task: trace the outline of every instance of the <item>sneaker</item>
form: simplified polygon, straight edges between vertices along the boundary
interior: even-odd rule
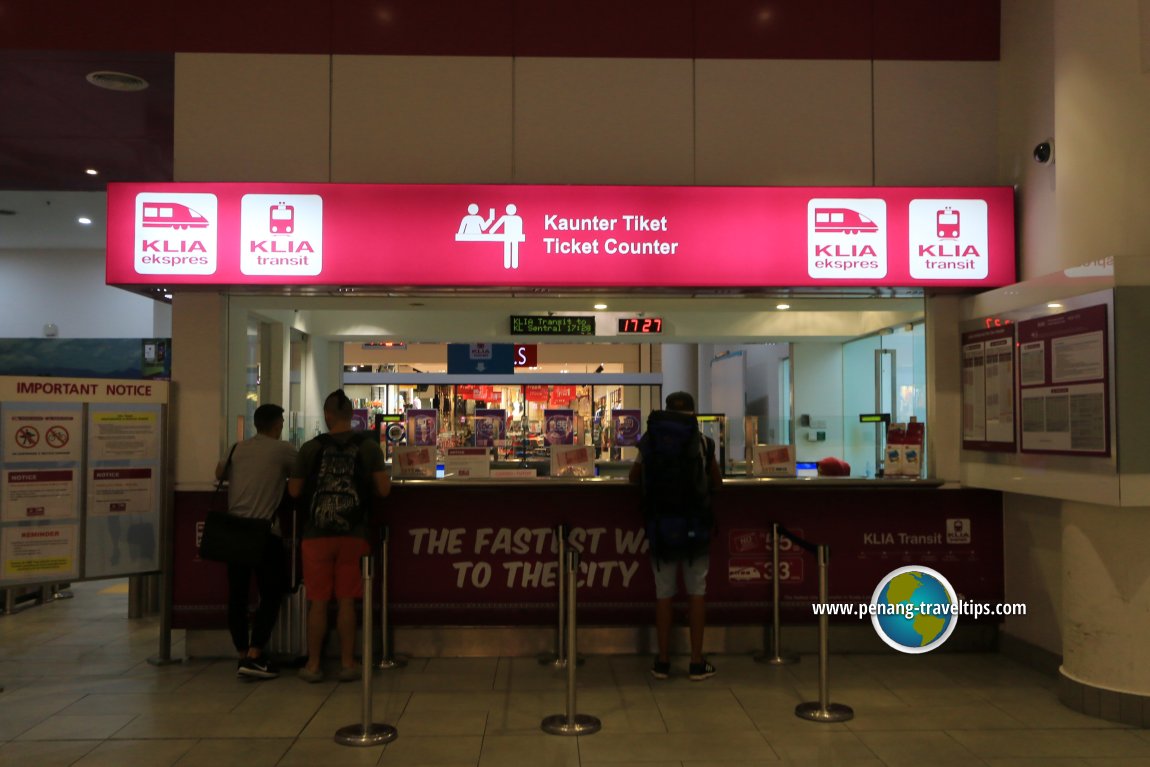
[[[651,675],[656,679],[667,679],[670,674],[670,665],[669,661],[663,661],[655,660],[650,671]]]
[[[715,667],[705,660],[700,663],[691,663],[689,667],[689,677],[691,681],[701,681],[711,677],[717,673]]]
[[[237,676],[259,679],[272,679],[278,677],[279,673],[277,668],[271,662],[265,654],[257,658],[245,658],[240,660],[237,669]]]
[[[299,670],[298,675],[301,680],[310,683],[319,683],[324,680],[324,676],[322,670],[318,671],[311,671],[305,666]]]
[[[359,665],[351,667],[342,667],[339,672],[338,676],[339,682],[347,682],[356,681],[362,679],[362,669]]]

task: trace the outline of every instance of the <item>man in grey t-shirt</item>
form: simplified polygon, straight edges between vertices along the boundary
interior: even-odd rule
[[[235,445],[228,458],[217,464],[216,479],[229,479],[228,512],[238,516],[272,521],[261,563],[255,566],[227,563],[228,589],[228,623],[234,646],[240,656],[237,669],[237,676],[259,679],[273,678],[279,674],[262,651],[271,635],[285,588],[285,564],[283,543],[275,514],[284,494],[288,477],[298,454],[291,444],[280,440],[284,424],[283,407],[265,403],[256,409],[253,419],[258,434]],[[248,604],[252,574],[256,577],[260,600],[249,631]]]

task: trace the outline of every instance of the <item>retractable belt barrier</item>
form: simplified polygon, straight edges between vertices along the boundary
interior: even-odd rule
[[[555,527],[554,532],[558,557],[557,577],[558,595],[558,615],[554,654],[544,654],[539,657],[539,665],[550,665],[556,668],[563,668],[566,663],[566,658],[564,646],[565,640],[566,598],[565,577],[567,542],[567,527],[563,522]]]
[[[388,610],[389,598],[388,589],[389,567],[389,526],[383,525],[381,533],[380,558],[381,603],[380,613],[381,657],[377,667],[382,670],[387,670],[405,667],[408,662],[404,659],[393,656]]]
[[[601,730],[601,721],[593,716],[576,713],[576,676],[577,660],[576,635],[577,631],[576,608],[576,590],[579,556],[578,552],[572,549],[567,551],[566,568],[567,603],[566,630],[567,705],[565,714],[557,714],[544,718],[540,726],[545,733],[556,735],[589,735]]]
[[[335,734],[334,741],[342,745],[367,747],[384,744],[394,740],[398,735],[397,729],[389,725],[372,722],[372,690],[373,674],[372,651],[373,636],[372,629],[372,557],[364,556],[361,560],[363,579],[363,597],[362,676],[363,685],[362,722],[340,728]]]
[[[853,718],[853,709],[843,704],[831,703],[829,697],[829,616],[825,607],[828,603],[829,583],[829,546],[824,544],[816,546],[819,574],[819,602],[825,608],[820,612],[818,624],[819,662],[819,701],[801,703],[796,706],[795,713],[798,717],[817,722],[843,722]],[[809,544],[788,533],[789,537],[804,548],[808,548]],[[780,531],[786,532],[781,526]]]
[[[765,651],[754,656],[756,662],[774,665],[783,665],[797,663],[799,658],[795,653],[781,654],[780,590],[779,563],[780,537],[785,529],[777,522],[772,524],[772,567],[771,571],[772,587],[771,646],[769,653]],[[787,531],[788,538],[800,545],[807,543],[799,543],[800,539]]]

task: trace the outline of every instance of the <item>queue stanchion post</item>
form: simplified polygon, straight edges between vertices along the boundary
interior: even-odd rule
[[[819,700],[798,704],[795,709],[795,716],[817,722],[843,722],[852,719],[854,715],[853,709],[847,705],[830,702],[829,687],[829,617],[825,608],[829,598],[829,547],[823,543],[817,547],[819,578],[819,600],[824,609],[820,612],[818,624],[819,676]]]
[[[772,522],[772,567],[771,571],[772,587],[771,647],[769,652],[758,653],[754,657],[754,661],[771,665],[784,665],[796,663],[800,660],[796,654],[788,653],[784,655],[781,651],[780,585],[781,578],[779,553],[780,547],[780,525]]]
[[[381,647],[381,658],[376,667],[382,670],[387,670],[406,667],[407,660],[393,655],[389,619],[389,526],[383,525],[380,549],[380,570],[381,592],[380,623]]]
[[[567,664],[564,649],[566,610],[566,595],[565,578],[567,533],[566,524],[560,523],[553,531],[555,537],[558,557],[557,578],[558,596],[557,625],[554,655],[544,654],[539,657],[539,665],[550,665],[557,669],[562,668]]]
[[[364,594],[363,598],[362,675],[363,685],[362,722],[340,728],[335,734],[334,741],[342,745],[366,747],[380,745],[390,742],[398,736],[398,730],[393,726],[373,722],[372,701],[372,690],[373,674],[372,651],[373,634],[372,629],[372,557],[368,555],[361,558]]]
[[[566,582],[567,588],[566,639],[567,697],[566,713],[552,715],[543,719],[541,729],[549,734],[558,735],[590,735],[601,730],[601,721],[593,716],[576,713],[577,625],[576,612],[576,590],[579,556],[577,551],[572,549],[567,552],[566,568],[567,572]]]

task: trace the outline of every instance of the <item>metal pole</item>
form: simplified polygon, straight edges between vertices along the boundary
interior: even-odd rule
[[[163,458],[164,476],[162,481],[163,499],[161,509],[159,572],[160,623],[158,655],[148,658],[148,664],[162,666],[182,662],[179,658],[173,659],[171,651],[172,643],[171,639],[173,615],[175,555],[174,508],[174,497],[171,482],[172,431],[169,426],[170,407],[164,404],[161,408],[162,420]]]
[[[797,663],[799,659],[797,655],[789,653],[785,655],[781,654],[780,584],[779,554],[780,542],[778,523],[772,523],[772,623],[771,654],[761,653],[754,657],[754,661],[771,665],[783,665]]]
[[[391,726],[372,722],[372,684],[373,680],[372,655],[373,634],[372,629],[372,558],[368,554],[361,559],[364,593],[363,598],[362,675],[363,683],[362,724],[349,725],[338,729],[333,739],[339,744],[351,746],[371,746],[380,745],[394,740],[398,734],[397,729]]]
[[[389,529],[385,524],[382,530],[380,569],[381,589],[380,630],[381,636],[381,657],[377,667],[384,670],[389,669],[401,668],[407,665],[406,660],[396,658],[392,656],[388,615],[388,561]]]
[[[565,579],[566,557],[566,545],[567,533],[565,524],[561,523],[553,531],[556,537],[558,557],[557,577],[558,595],[557,599],[558,607],[558,616],[554,655],[540,655],[539,660],[540,665],[552,665],[555,669],[563,668],[566,663],[564,648],[566,601]]]
[[[825,609],[820,614],[818,623],[819,639],[819,700],[815,702],[805,702],[796,706],[795,713],[798,717],[819,722],[843,722],[853,718],[853,710],[848,706],[829,702],[829,617]],[[824,606],[828,604],[828,593],[829,547],[824,544],[818,546],[819,588],[819,603]]]
[[[577,652],[576,635],[577,631],[576,608],[576,594],[579,556],[577,551],[570,549],[567,553],[567,669],[567,706],[565,714],[556,714],[545,718],[541,724],[542,731],[555,735],[589,735],[601,730],[601,722],[598,718],[588,715],[576,713],[576,662]]]

